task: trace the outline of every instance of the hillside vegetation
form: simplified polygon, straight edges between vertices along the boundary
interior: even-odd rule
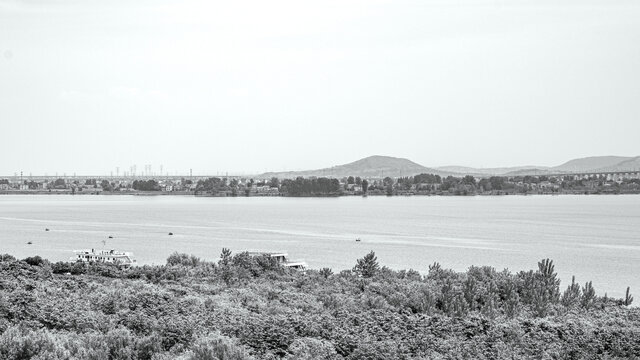
[[[640,355],[640,309],[627,306],[634,300],[629,292],[624,300],[597,296],[591,282],[560,287],[552,261],[541,260],[535,270],[513,273],[486,267],[472,267],[463,273],[447,270],[433,263],[423,275],[413,270],[393,271],[379,264],[373,252],[354,262],[354,269],[336,273],[327,268],[302,272],[285,269],[268,257],[251,257],[246,253],[234,254],[224,249],[218,263],[205,262],[196,257],[177,253],[170,256],[165,266],[145,266],[122,269],[101,264],[69,263],[51,263],[38,257],[17,260],[9,255],[0,255],[0,359],[464,359],[529,358],[534,359],[633,358]]]

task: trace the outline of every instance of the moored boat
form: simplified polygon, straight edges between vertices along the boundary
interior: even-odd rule
[[[117,265],[127,267],[135,264],[136,262],[131,252],[126,252],[114,250],[99,250],[91,249],[89,250],[75,250],[76,256],[72,257],[71,260],[87,262],[99,262]]]
[[[288,254],[284,252],[272,252],[254,251],[250,251],[247,253],[251,256],[268,256],[276,260],[277,263],[285,267],[299,270],[303,270],[307,268],[306,262],[299,260],[293,260],[289,259]]]

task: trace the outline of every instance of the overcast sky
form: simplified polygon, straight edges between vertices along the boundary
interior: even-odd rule
[[[26,173],[108,174],[119,166],[121,173],[136,163],[139,173],[147,163],[172,173],[255,172],[322,168],[377,154],[408,158],[426,166],[455,165],[494,167],[516,165],[557,165],[572,158],[595,155],[640,155],[640,1],[634,0],[440,0],[204,1],[56,0],[0,1],[0,174]]]

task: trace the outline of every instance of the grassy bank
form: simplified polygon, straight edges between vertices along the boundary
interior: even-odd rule
[[[633,300],[598,297],[589,282],[560,287],[552,262],[542,260],[535,270],[517,273],[501,272],[489,267],[472,267],[465,274],[443,269],[437,264],[430,265],[426,277],[415,271],[394,271],[379,265],[372,252],[356,262],[353,270],[334,274],[330,269],[310,270],[304,273],[284,269],[267,257],[252,258],[245,254],[232,255],[225,252],[218,263],[204,262],[193,256],[173,254],[164,266],[146,266],[123,269],[97,264],[52,263],[36,257],[19,261],[8,255],[0,256],[0,358],[5,359],[282,359],[461,359],[530,358],[534,359],[631,358],[640,356],[640,309],[626,306]]]

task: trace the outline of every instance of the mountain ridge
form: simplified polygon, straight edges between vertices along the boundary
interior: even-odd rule
[[[547,175],[557,173],[640,171],[640,156],[631,157],[627,156],[595,156],[573,159],[554,167],[530,165],[526,166],[501,167],[493,168],[478,168],[458,166],[427,167],[405,158],[379,155],[373,155],[352,162],[331,167],[312,170],[272,172],[267,172],[258,176],[262,178],[276,177],[283,178],[308,177],[312,176],[335,177],[357,176],[362,177],[373,177],[377,178],[388,177],[414,176],[421,173],[428,173],[443,176],[462,176],[466,175],[481,176],[513,176],[536,175]]]
[[[349,176],[372,177],[392,177],[413,176],[422,173],[429,173],[443,176],[452,175],[453,173],[423,166],[405,158],[377,155],[366,157],[350,163],[320,169],[299,171],[269,172],[262,174],[261,177],[273,177],[292,178],[300,176],[308,176],[342,177]]]
[[[585,171],[594,171],[603,168],[614,166],[622,162],[632,159],[634,158],[632,157],[614,156],[608,155],[610,156],[595,156],[573,159],[562,164],[551,168],[552,171],[580,172]]]
[[[624,160],[617,164],[610,166],[604,167],[597,170],[600,172],[606,172],[629,171],[636,171],[640,170],[640,156],[636,156],[626,160]]]

